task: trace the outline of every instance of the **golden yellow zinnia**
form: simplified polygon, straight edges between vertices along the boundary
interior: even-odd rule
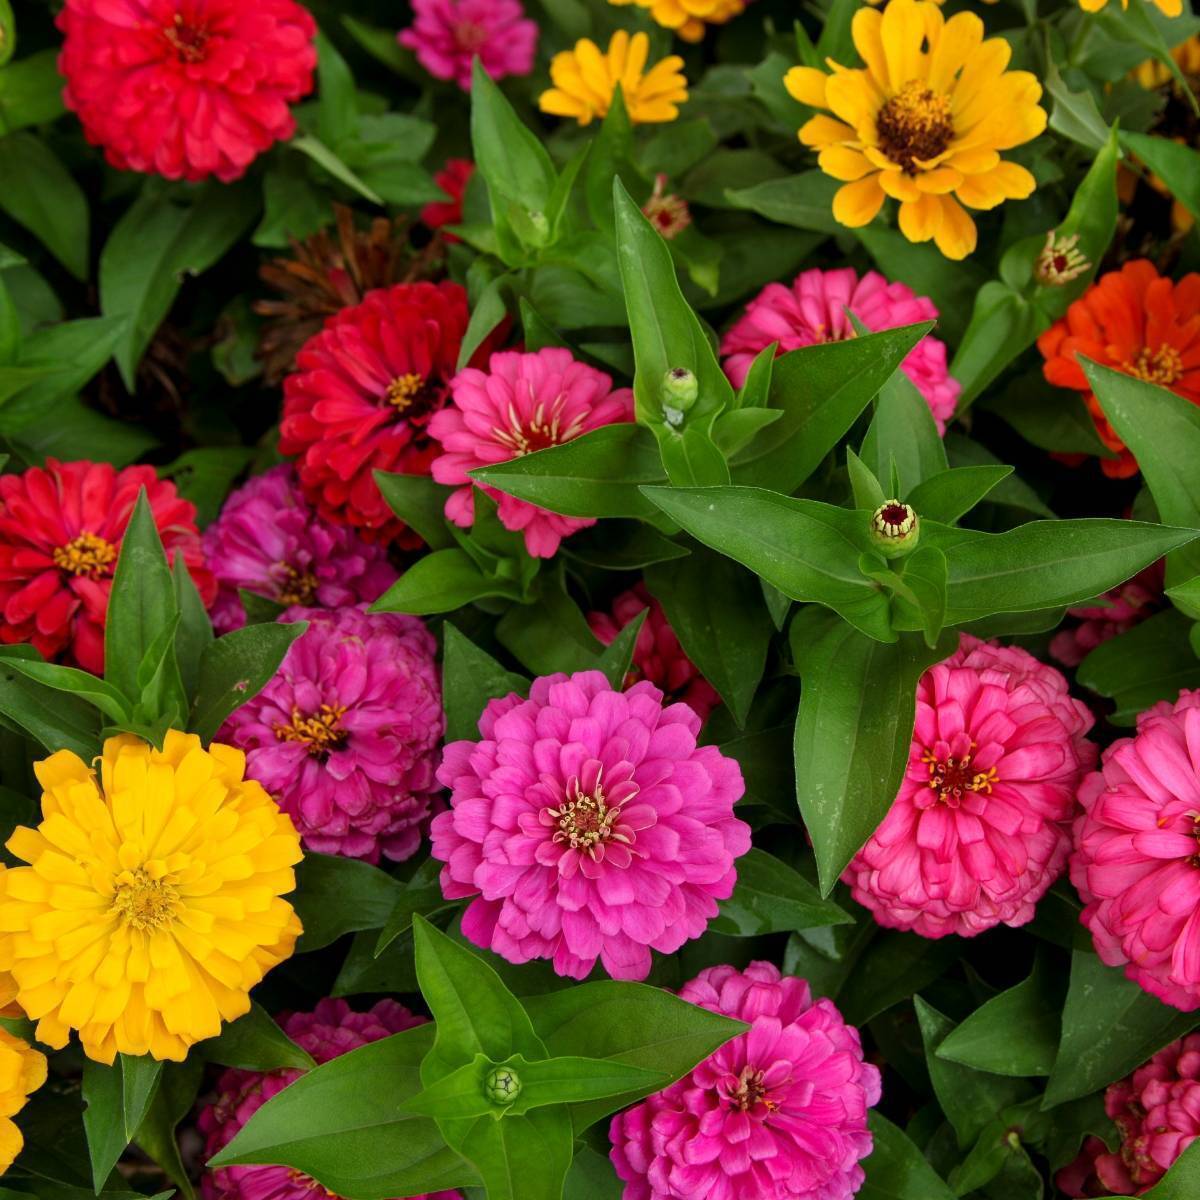
[[[1153,0],[1156,6],[1168,17],[1176,17],[1182,14],[1182,0]],[[1080,7],[1085,11],[1091,13],[1097,12],[1105,8],[1110,0],[1079,0]],[[1121,0],[1121,9],[1127,9],[1129,0]]]
[[[603,118],[608,112],[616,87],[620,83],[626,109],[632,123],[657,123],[673,121],[678,115],[678,104],[687,101],[687,82],[681,72],[684,60],[674,55],[668,56],[645,71],[649,48],[649,37],[643,31],[631,36],[623,29],[613,35],[606,54],[590,39],[580,39],[573,49],[556,54],[551,62],[550,71],[554,87],[542,93],[538,105],[543,112],[577,119],[580,125],[587,125],[597,116]]]
[[[674,32],[683,40],[694,43],[702,40],[708,25],[718,25],[726,23],[744,11],[748,0],[609,0],[610,4],[622,6],[636,3],[639,7],[650,10],[650,15],[657,24]]]
[[[1034,191],[1035,179],[1025,167],[1001,159],[1000,152],[1033,139],[1046,127],[1046,114],[1038,103],[1043,89],[1033,74],[1006,70],[1012,50],[1003,38],[984,39],[984,25],[975,13],[961,12],[947,20],[931,0],[891,0],[885,11],[864,7],[853,16],[853,41],[866,67],[850,69],[829,60],[833,75],[810,67],[793,67],[784,79],[788,92],[800,102],[833,112],[814,116],[798,133],[802,142],[819,150],[819,167],[846,184],[834,195],[834,219],[852,228],[866,225],[877,215],[886,195],[900,201],[899,226],[910,242],[934,241],[945,256],[960,260],[976,247],[975,223],[963,207],[991,210],[1006,199],[1025,198]]]
[[[192,1044],[218,1034],[222,1024],[249,1011],[249,990],[291,953],[302,928],[294,910],[281,896],[296,887],[292,866],[302,858],[299,838],[291,821],[256,781],[244,779],[245,755],[219,743],[204,749],[197,736],[171,731],[161,752],[129,734],[108,739],[100,761],[100,777],[75,754],[63,750],[33,766],[42,789],[42,821],[36,829],[17,827],[6,847],[29,865],[8,870],[0,879],[0,967],[15,977],[20,1005],[36,1022],[40,1040],[59,1049],[76,1028],[87,1056],[110,1064],[117,1052],[181,1061]]]
[[[29,1095],[44,1083],[47,1075],[46,1057],[19,1038],[0,1027],[0,1175],[7,1171],[23,1147],[22,1132],[11,1118],[23,1109]]]

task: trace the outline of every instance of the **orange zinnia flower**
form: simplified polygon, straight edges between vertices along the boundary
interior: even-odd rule
[[[1177,282],[1160,276],[1150,261],[1136,260],[1100,277],[1037,342],[1045,361],[1044,376],[1051,384],[1081,392],[1102,441],[1120,457],[1102,460],[1102,470],[1112,478],[1130,477],[1139,470],[1134,457],[1109,425],[1078,361],[1078,355],[1164,387],[1200,406],[1200,274],[1192,273]]]

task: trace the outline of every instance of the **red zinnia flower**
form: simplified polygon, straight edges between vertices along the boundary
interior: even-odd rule
[[[428,438],[427,427],[432,416],[444,406],[469,318],[466,293],[458,284],[421,282],[370,291],[361,303],[334,314],[297,354],[297,371],[285,379],[280,448],[284,454],[298,455],[298,476],[311,502],[329,519],[358,527],[368,539],[395,537],[404,528],[388,507],[373,479],[373,470],[426,475],[439,447]],[[493,346],[489,338],[471,361],[485,359]]]
[[[467,159],[452,158],[447,161],[443,169],[434,175],[434,181],[450,199],[444,202],[429,203],[422,208],[420,215],[421,221],[431,229],[437,230],[447,226],[461,223],[463,214],[463,201],[467,187],[475,169],[474,163]],[[460,240],[452,234],[444,234],[447,241],[456,241]]]
[[[87,140],[102,147],[114,167],[159,174],[171,179],[201,180],[213,175],[225,182],[238,178],[257,155],[294,132],[295,123],[287,105],[311,91],[316,58],[313,42],[317,27],[308,11],[291,0],[68,0],[56,21],[66,37],[57,66],[66,79],[65,102],[79,116]]]
[[[1125,263],[1121,270],[1105,274],[1068,308],[1066,315],[1040,336],[1037,343],[1045,359],[1044,375],[1051,384],[1080,391],[1093,419],[1102,442],[1120,457],[1101,461],[1102,470],[1110,477],[1126,478],[1139,470],[1133,456],[1109,424],[1078,361],[1077,354],[1168,389],[1196,404],[1200,404],[1200,274],[1192,273],[1176,283],[1159,275],[1150,261],[1138,260]]]
[[[108,601],[121,541],[141,488],[145,487],[155,521],[169,559],[181,554],[206,604],[216,597],[216,580],[204,566],[193,503],[181,498],[172,482],[159,480],[151,466],[136,466],[117,471],[110,463],[64,462],[48,459],[46,466],[0,477],[0,642],[10,643],[30,642],[48,659],[60,659],[98,674],[103,670],[103,634]]]

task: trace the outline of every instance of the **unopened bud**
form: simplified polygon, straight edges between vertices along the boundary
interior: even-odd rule
[[[920,520],[913,508],[895,499],[889,499],[874,512],[871,519],[871,535],[876,548],[887,558],[902,557],[916,548],[920,534]]]
[[[550,227],[548,219],[542,211],[538,210],[528,210],[528,216],[530,223],[535,231],[543,238],[548,235]]]
[[[676,426],[682,423],[683,415],[692,408],[698,397],[699,388],[697,379],[692,371],[684,367],[675,367],[666,372],[663,382],[662,395],[662,404],[664,416],[669,424]]]
[[[522,1087],[520,1079],[516,1072],[509,1067],[499,1066],[491,1069],[484,1078],[483,1091],[486,1098],[495,1105],[504,1107],[513,1103],[520,1094]]]

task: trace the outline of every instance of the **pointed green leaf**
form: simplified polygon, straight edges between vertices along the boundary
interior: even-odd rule
[[[288,1068],[306,1070],[316,1066],[311,1055],[295,1043],[258,1003],[252,1003],[249,1013],[223,1027],[219,1036],[200,1043],[199,1050],[207,1061],[225,1066],[255,1071],[274,1071]]]

